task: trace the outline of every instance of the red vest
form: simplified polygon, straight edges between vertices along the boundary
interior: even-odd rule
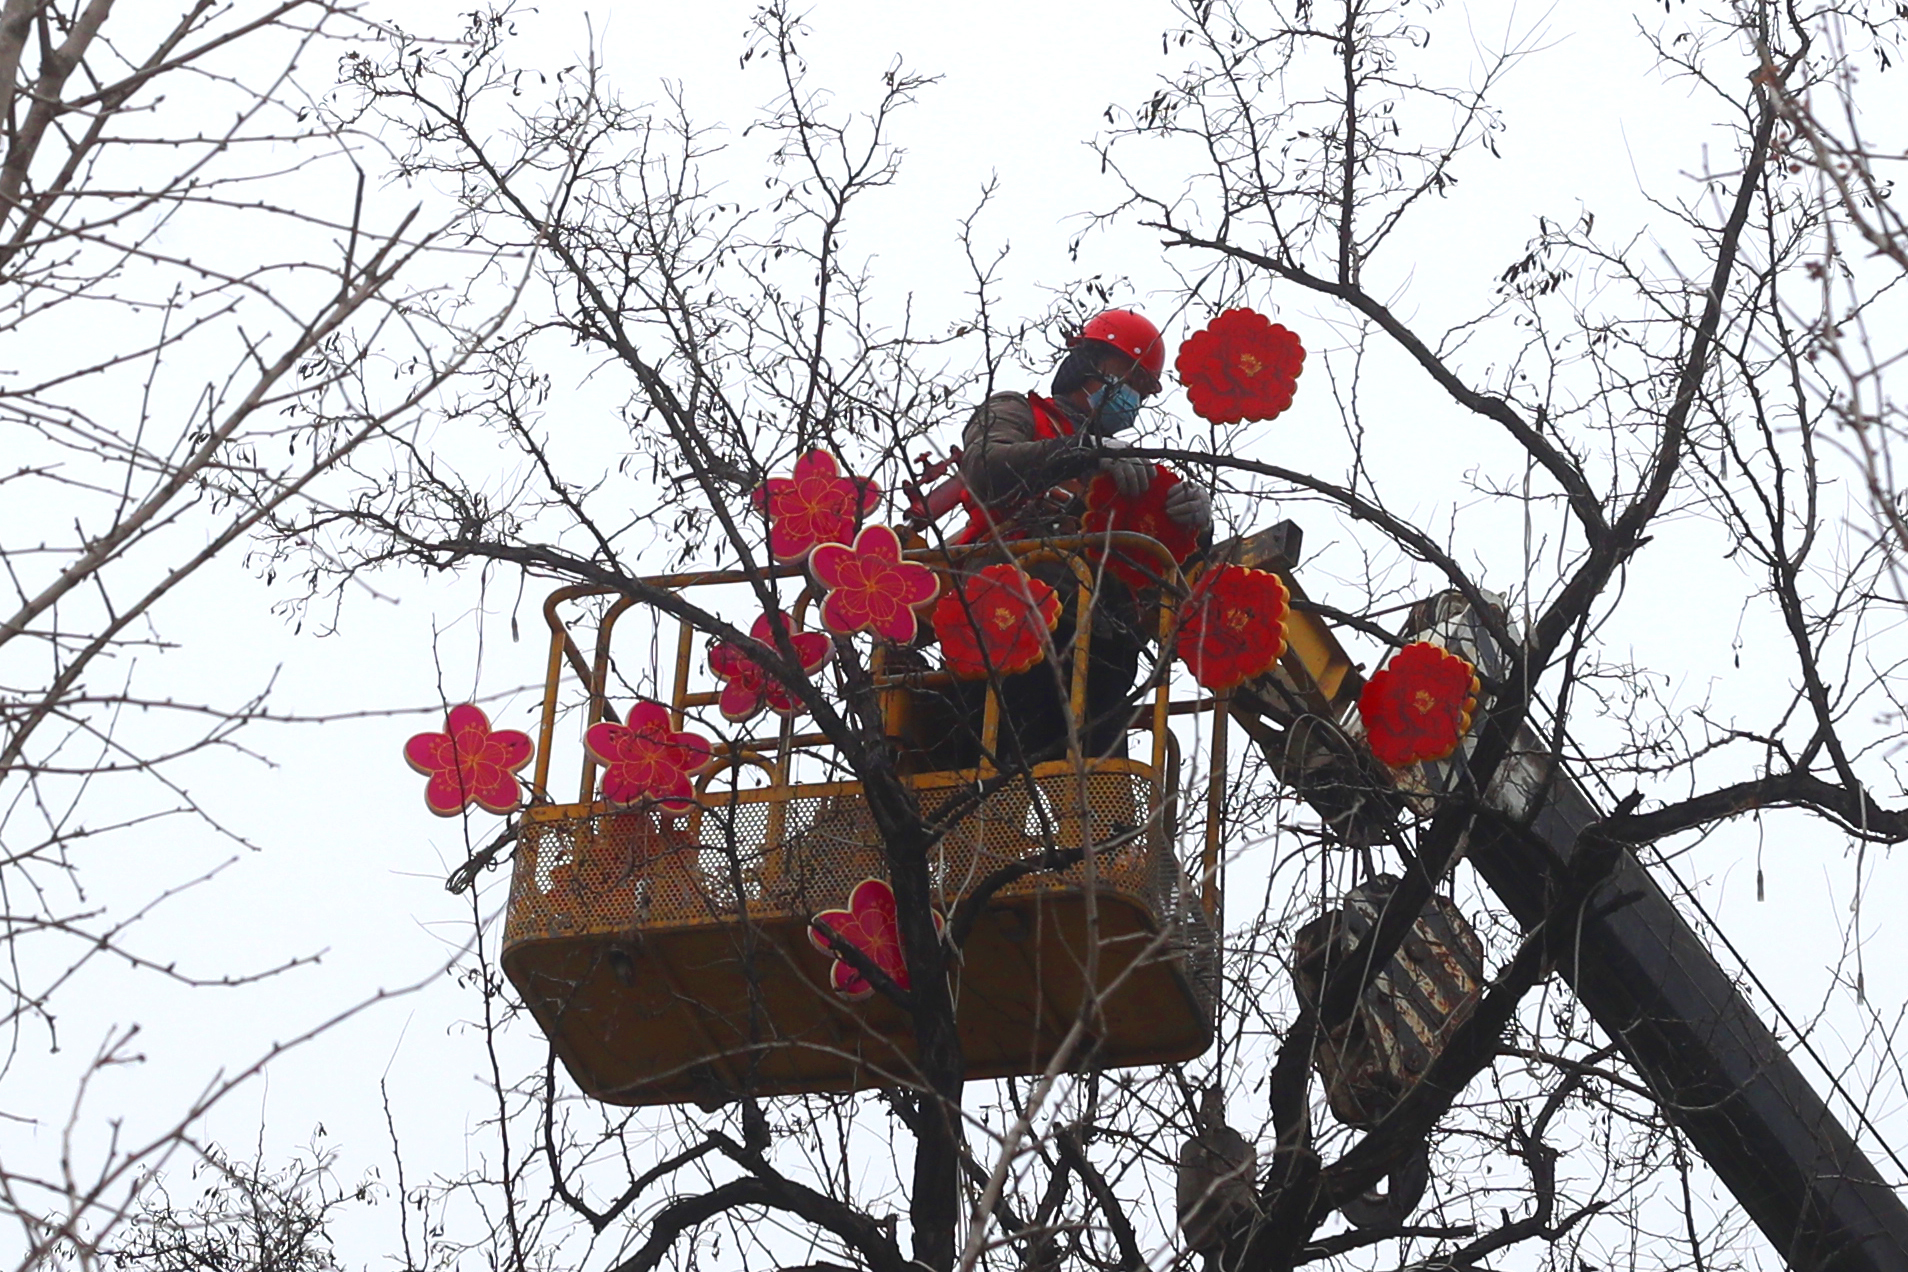
[[[1007,540],[1018,537],[1015,533],[1019,513],[1036,498],[987,510],[971,491],[963,491],[962,506],[968,514],[968,522],[952,542],[959,546],[980,541],[988,537],[991,529]],[[1074,435],[1075,427],[1069,417],[1051,400],[1029,393],[1027,399],[1033,414],[1035,441]],[[1068,483],[1053,490],[1068,499],[1077,493],[1077,483]]]

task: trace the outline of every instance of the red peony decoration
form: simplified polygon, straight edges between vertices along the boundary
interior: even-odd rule
[[[963,580],[940,599],[933,612],[932,623],[950,671],[960,679],[981,679],[992,673],[1009,675],[1025,671],[1040,662],[1045,653],[1045,635],[1057,624],[1061,601],[1051,586],[1026,574],[1018,566],[1004,562],[988,566]]]
[[[1272,669],[1285,651],[1285,621],[1290,599],[1288,590],[1278,576],[1270,572],[1230,565],[1209,570],[1201,577],[1183,613],[1175,650],[1202,686],[1215,693],[1225,692]]]
[[[1213,423],[1272,420],[1291,405],[1306,354],[1296,334],[1249,308],[1225,310],[1181,345],[1174,366],[1186,388],[1193,411]]]
[[[737,723],[749,721],[767,708],[784,717],[792,717],[804,711],[800,700],[752,658],[749,647],[774,651],[775,639],[768,614],[755,619],[749,641],[719,643],[709,652],[710,671],[724,683],[717,706],[725,719]],[[832,641],[822,633],[797,631],[785,612],[782,616],[794,653],[804,673],[812,676],[828,663],[833,653]]]
[[[828,591],[819,610],[823,627],[835,634],[846,635],[865,630],[897,644],[911,644],[919,630],[916,612],[934,601],[940,587],[930,568],[901,559],[901,542],[895,531],[886,525],[870,525],[858,534],[853,544],[826,543],[814,548],[808,567],[816,582]]]
[[[871,479],[843,475],[833,454],[816,448],[797,459],[791,478],[771,478],[751,496],[756,509],[766,512],[770,520],[769,548],[774,560],[786,563],[803,562],[815,547],[829,543],[847,543],[864,515],[873,510],[879,501],[880,486]]]
[[[1155,478],[1146,492],[1137,498],[1122,497],[1112,476],[1103,473],[1095,476],[1088,485],[1083,530],[1089,534],[1130,531],[1148,535],[1167,548],[1176,563],[1183,563],[1197,546],[1199,531],[1172,520],[1165,510],[1166,497],[1182,480],[1163,466],[1155,465]],[[1142,589],[1158,585],[1160,564],[1151,557],[1137,559],[1125,553],[1114,552],[1107,567],[1134,588]]]
[[[429,777],[424,796],[431,812],[442,817],[457,816],[473,803],[489,812],[501,814],[513,811],[521,802],[521,785],[515,774],[530,762],[535,747],[528,735],[519,731],[492,731],[486,714],[474,704],[462,704],[448,711],[445,733],[422,733],[409,738],[403,752],[412,769]]]
[[[697,734],[671,732],[669,711],[658,703],[638,703],[630,712],[627,724],[597,723],[585,733],[585,750],[604,767],[602,791],[605,802],[626,806],[656,800],[665,811],[682,812],[696,803],[691,778],[712,760],[711,743]]]
[[[891,886],[881,879],[865,878],[852,889],[847,910],[827,910],[815,916],[814,923],[827,925],[838,937],[858,948],[902,990],[912,986],[902,949],[898,928],[896,900]],[[852,965],[841,959],[817,926],[811,926],[808,935],[813,946],[835,959],[831,969],[831,987],[852,1001],[864,1000],[874,992],[873,986]],[[938,932],[944,925],[940,913],[932,915]]]
[[[1453,753],[1470,727],[1480,684],[1471,663],[1434,644],[1420,641],[1406,646],[1364,686],[1358,705],[1372,754],[1394,769],[1416,762],[1442,759]]]

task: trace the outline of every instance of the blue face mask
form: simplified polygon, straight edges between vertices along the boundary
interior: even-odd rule
[[[1094,413],[1094,430],[1101,434],[1114,434],[1132,426],[1136,421],[1141,402],[1140,394],[1129,385],[1123,384],[1103,384],[1101,388],[1089,395],[1089,403]]]

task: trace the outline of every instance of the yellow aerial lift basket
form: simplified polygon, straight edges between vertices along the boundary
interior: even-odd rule
[[[585,728],[612,715],[617,623],[636,603],[607,589],[573,585],[553,593],[544,606],[551,642],[535,779],[536,800],[522,815],[502,953],[503,967],[579,1087],[616,1104],[719,1103],[738,1094],[835,1093],[915,1081],[909,1015],[880,993],[853,1002],[830,989],[831,957],[810,941],[811,918],[845,903],[861,879],[886,879],[885,855],[862,789],[821,736],[781,720],[779,731],[718,744],[687,814],[611,807],[598,797],[596,765],[585,756],[576,803],[550,802],[551,754],[565,693]],[[1211,698],[1173,702],[1167,676],[1157,676],[1131,728],[1131,759],[1049,761],[979,800],[939,839],[931,865],[941,915],[1002,868],[1039,860],[1054,845],[1109,844],[1085,863],[1027,874],[1000,887],[980,911],[950,973],[969,1077],[1042,1073],[1087,1004],[1091,1063],[1112,1068],[1194,1058],[1211,1044],[1217,965],[1211,861],[1196,888],[1175,855],[1178,753],[1168,716],[1212,709]],[[977,791],[993,769],[935,767],[948,731],[948,673],[929,669],[916,652],[876,649],[872,668],[901,775],[925,811]],[[1083,709],[1094,575],[1082,553],[1086,539],[1008,545],[1027,564],[1047,557],[1072,561],[1077,578],[1073,710]],[[675,730],[718,697],[698,684],[693,628],[655,611],[645,651],[668,624],[678,627],[668,704]],[[1161,637],[1170,631],[1178,571],[1153,539],[1124,534],[1092,543],[1162,560]],[[703,604],[719,588],[746,589],[748,575],[725,572],[648,578],[649,585]],[[907,557],[949,575],[973,549],[912,550]],[[1000,707],[988,689],[982,751],[992,755]],[[1224,794],[1217,765],[1205,794],[1213,825]],[[594,622],[593,654],[585,655],[577,634]],[[793,609],[798,617],[816,598],[804,590]]]

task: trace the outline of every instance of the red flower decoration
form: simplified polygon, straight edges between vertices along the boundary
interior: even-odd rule
[[[409,738],[403,752],[412,769],[429,777],[424,796],[431,812],[445,817],[458,815],[473,802],[487,811],[504,815],[521,804],[521,785],[515,774],[530,762],[535,748],[528,735],[519,731],[492,731],[486,714],[474,704],[462,704],[448,711],[445,733],[422,733]]]
[[[1045,651],[1045,633],[1055,628],[1061,605],[1055,590],[1011,563],[989,565],[945,594],[933,610],[932,623],[950,671],[961,679],[980,679],[991,673],[1009,675],[1025,671],[1041,661]]]
[[[1165,510],[1166,495],[1182,480],[1163,466],[1155,465],[1154,480],[1146,492],[1135,499],[1121,495],[1111,474],[1097,474],[1088,485],[1083,529],[1089,534],[1132,531],[1152,537],[1168,549],[1176,563],[1183,563],[1197,546],[1199,530],[1176,522]],[[1137,590],[1158,585],[1161,565],[1152,557],[1137,558],[1116,551],[1108,562],[1108,568]]]
[[[858,534],[853,544],[826,543],[814,548],[808,567],[816,582],[828,591],[819,610],[823,627],[835,634],[846,635],[865,630],[897,644],[912,643],[919,627],[916,612],[933,601],[939,589],[938,581],[929,567],[901,560],[901,542],[895,531],[886,525],[870,525]]]
[[[708,654],[711,672],[724,682],[718,704],[722,717],[732,722],[745,722],[760,714],[765,707],[784,717],[793,717],[805,710],[797,697],[753,659],[749,647],[774,651],[775,639],[768,614],[755,619],[749,641],[718,643]],[[793,651],[804,673],[814,676],[834,654],[831,640],[822,633],[796,631],[787,614],[781,614]]]
[[[1296,334],[1249,308],[1225,310],[1182,344],[1174,363],[1195,413],[1214,423],[1271,420],[1290,407],[1306,354]]]
[[[880,486],[871,479],[843,475],[833,454],[816,448],[797,459],[791,478],[771,478],[751,496],[756,509],[766,512],[770,520],[769,551],[775,560],[786,563],[801,563],[817,545],[848,542],[864,515],[873,510],[879,500]]]
[[[1275,573],[1230,565],[1206,571],[1184,610],[1175,650],[1202,686],[1215,693],[1224,692],[1271,669],[1285,651],[1285,621],[1289,608],[1289,591]]]
[[[814,924],[825,924],[836,936],[858,948],[902,990],[912,986],[899,938],[896,900],[891,886],[881,879],[865,878],[852,889],[847,910],[827,910],[815,916]],[[831,968],[831,988],[851,1000],[862,1000],[874,993],[873,986],[852,965],[842,960],[818,926],[811,925],[808,934],[813,946],[836,959]],[[933,916],[937,933],[945,925],[938,911]]]
[[[657,703],[638,703],[630,712],[627,724],[597,723],[585,733],[585,746],[590,756],[603,766],[602,797],[611,804],[628,805],[655,799],[665,811],[681,812],[695,805],[691,776],[709,764],[713,753],[709,742],[697,734],[671,732],[669,711]]]
[[[1480,685],[1471,663],[1428,641],[1406,645],[1384,668],[1373,675],[1361,693],[1358,705],[1372,753],[1394,769],[1416,762],[1442,759],[1453,753],[1470,727]]]

